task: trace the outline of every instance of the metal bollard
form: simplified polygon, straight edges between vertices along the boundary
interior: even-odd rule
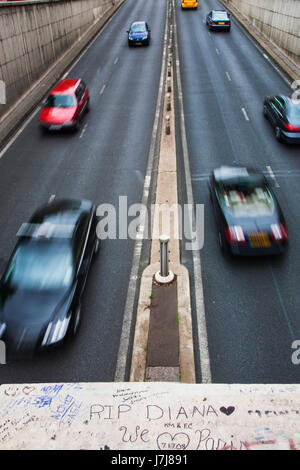
[[[161,235],[159,241],[160,239],[160,271],[155,274],[155,278],[157,282],[162,283],[166,283],[170,282],[174,279],[174,275],[172,271],[169,270],[168,253],[168,247],[169,237],[165,235]]]

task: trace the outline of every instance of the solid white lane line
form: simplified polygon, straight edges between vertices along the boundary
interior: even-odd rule
[[[23,124],[10,140],[0,153],[0,160],[6,152],[8,150],[25,128],[36,115],[40,110],[40,105],[30,116]]]

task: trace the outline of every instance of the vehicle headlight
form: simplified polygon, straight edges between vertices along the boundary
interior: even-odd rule
[[[53,344],[60,341],[65,336],[70,320],[71,316],[70,316],[68,317],[67,317],[62,320],[58,320],[55,322],[51,322],[49,323],[47,328],[42,342],[42,346]]]

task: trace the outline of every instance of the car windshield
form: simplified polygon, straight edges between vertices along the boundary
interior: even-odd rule
[[[290,107],[289,118],[292,120],[300,121],[300,100],[298,103],[294,104]]]
[[[239,185],[224,185],[220,194],[221,201],[235,217],[256,217],[272,215],[274,208],[274,200],[267,186],[255,186],[244,184]]]
[[[67,287],[70,283],[73,277],[73,268],[71,244],[63,240],[37,240],[39,241],[26,240],[21,243],[17,249],[8,268],[4,278],[4,282],[10,289],[47,290],[57,289]]]
[[[56,94],[52,94],[50,95],[49,95],[46,101],[44,106],[47,107],[64,107],[62,108],[72,107],[76,105],[75,98],[71,95],[64,95],[60,94],[54,95]]]
[[[146,27],[144,23],[136,23],[131,26],[130,31],[133,33],[145,32],[146,31]]]
[[[227,20],[228,18],[228,16],[226,12],[217,12],[213,13],[213,18],[217,20]]]

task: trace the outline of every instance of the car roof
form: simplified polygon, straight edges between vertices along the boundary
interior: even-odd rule
[[[266,183],[265,177],[259,172],[254,168],[249,167],[233,166],[235,167],[229,166],[222,166],[217,168],[213,171],[214,177],[216,181],[221,182],[228,184],[237,184],[242,181],[246,181],[255,183],[259,184]]]
[[[225,10],[212,10],[212,13],[227,13],[227,14],[229,13]]]
[[[17,234],[18,237],[51,238],[71,238],[80,221],[91,212],[92,208],[94,207],[91,201],[85,200],[63,199],[61,200],[55,200],[37,209],[31,217],[28,223],[22,224]]]
[[[80,79],[63,79],[51,90],[51,94],[57,94],[55,93],[64,94],[69,94],[74,92],[78,85],[80,81]]]

